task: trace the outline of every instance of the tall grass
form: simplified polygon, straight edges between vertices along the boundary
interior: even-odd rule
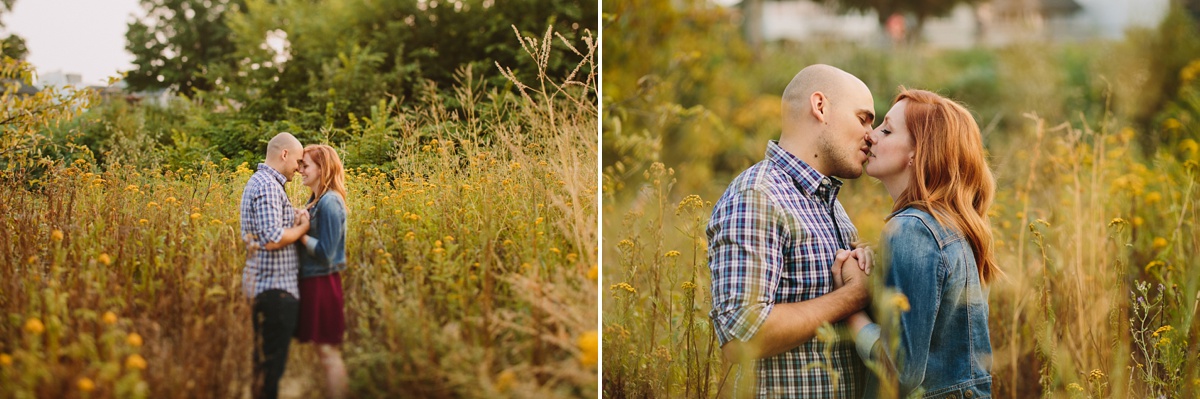
[[[452,96],[439,96],[433,86],[405,110],[384,102],[371,118],[362,118],[363,134],[387,128],[400,133],[393,145],[397,169],[356,168],[348,171],[347,270],[344,275],[348,331],[343,349],[353,392],[361,397],[587,397],[596,395],[597,330],[596,247],[596,86],[593,42],[570,43],[548,30],[542,38],[518,35],[529,56],[544,66],[551,55],[579,59],[576,72],[567,77],[540,76],[535,88],[513,80],[522,90],[517,94],[483,85],[474,71],[462,70]],[[239,238],[238,201],[254,165],[208,160],[191,169],[167,170],[95,163],[85,149],[76,162],[45,161],[49,172],[36,176],[10,170],[0,182],[0,237],[0,288],[0,397],[244,397],[250,384],[252,337],[249,302],[242,294],[240,274],[246,256]],[[305,398],[316,394],[319,369],[311,348],[295,345],[282,389]],[[306,199],[307,189],[289,182],[289,196],[297,206]],[[467,112],[449,112],[451,100]]]

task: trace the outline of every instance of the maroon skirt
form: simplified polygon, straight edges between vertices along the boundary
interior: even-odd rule
[[[320,344],[326,344],[337,345],[342,343],[345,331],[344,298],[340,273],[336,273],[329,275],[299,279],[300,303],[299,316],[294,336],[301,342],[314,342]]]

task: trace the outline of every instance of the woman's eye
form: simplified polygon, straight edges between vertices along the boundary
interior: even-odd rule
[[[891,133],[892,132],[886,129],[884,129],[880,131],[885,135],[887,135]]]

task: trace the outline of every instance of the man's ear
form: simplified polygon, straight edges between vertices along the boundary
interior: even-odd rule
[[[280,160],[285,162],[288,158],[290,150],[286,149],[282,149],[280,153]]]
[[[813,92],[810,97],[810,107],[813,115],[820,123],[826,123],[826,112],[828,108],[828,101],[825,95],[819,91]]]

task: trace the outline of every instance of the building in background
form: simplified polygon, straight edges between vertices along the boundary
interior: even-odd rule
[[[896,34],[921,34],[921,41],[935,47],[962,48],[978,45],[1000,46],[1027,41],[1048,41],[1064,42],[1121,38],[1129,28],[1153,28],[1166,16],[1170,0],[992,0],[973,5],[960,5],[946,17],[929,19],[918,33],[913,16],[899,15],[888,18],[886,26],[881,26],[874,12],[842,14],[835,3],[823,3],[807,0],[762,1],[761,36],[766,40],[807,40],[824,38],[851,41],[866,45],[885,45],[895,40]]]

